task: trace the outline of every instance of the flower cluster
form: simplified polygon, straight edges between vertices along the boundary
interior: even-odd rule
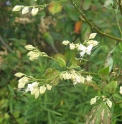
[[[82,57],[86,54],[90,55],[93,48],[94,47],[99,44],[98,43],[98,42],[92,39],[94,39],[96,35],[96,33],[92,33],[91,35],[90,33],[89,39],[85,41],[84,40],[84,44],[86,44],[86,46],[85,46],[82,44],[77,44],[71,43],[67,40],[63,41],[62,44],[65,45],[69,45],[70,50],[72,50],[77,49],[80,53],[80,57]]]
[[[41,86],[40,87],[38,82],[33,82],[32,84],[28,84],[28,85],[25,91],[27,92],[30,91],[32,95],[35,95],[35,98],[38,98],[39,94],[43,94],[46,90],[51,90],[52,86],[49,84],[43,85]]]
[[[29,11],[29,7],[27,6],[20,5],[16,5],[13,9],[13,11],[18,11],[22,10],[22,14],[27,14]],[[34,16],[38,14],[39,8],[33,7],[31,10],[31,15]]]
[[[32,61],[39,58],[39,56],[47,57],[48,56],[45,52],[41,52],[37,49],[31,45],[26,45],[25,48],[30,51],[30,52],[26,55],[30,57],[28,58]]]
[[[30,91],[32,95],[35,95],[35,98],[38,98],[39,94],[43,94],[46,90],[51,90],[52,86],[50,84],[46,84],[41,86],[39,86],[39,82],[35,82],[31,83],[29,82],[32,82],[32,77],[29,77],[24,74],[20,72],[19,72],[15,74],[15,76],[21,78],[17,81],[19,82],[18,85],[19,90],[20,89],[26,87],[25,92],[29,92]]]
[[[84,83],[85,81],[88,82],[92,82],[92,77],[89,75],[90,76],[86,76],[86,78],[82,76],[79,72],[74,71],[76,70],[71,70],[69,71],[65,71],[60,74],[60,78],[62,81],[62,79],[66,80],[70,80],[68,79],[72,80],[74,85],[78,83]]]
[[[112,107],[112,103],[109,99],[104,96],[100,97],[98,96],[96,96],[90,100],[90,105],[91,105],[95,104],[98,99],[102,98],[102,99],[108,106],[110,109]]]

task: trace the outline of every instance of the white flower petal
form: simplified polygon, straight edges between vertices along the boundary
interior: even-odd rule
[[[81,51],[83,52],[80,52],[80,56],[83,57],[85,53],[85,51]]]
[[[85,43],[88,45],[93,44],[93,46],[97,46],[99,42],[94,40],[90,40]]]
[[[37,8],[33,8],[31,12],[32,16],[34,16],[38,14],[39,9]]]
[[[19,82],[18,84],[18,88],[24,88],[25,84],[25,82]]]
[[[24,47],[28,50],[34,50],[32,49],[36,48],[31,45],[27,45]]]
[[[108,98],[106,102],[110,109],[112,107],[112,103]]]
[[[25,75],[26,74],[24,74],[20,72],[17,73],[13,75],[17,77],[21,77]]]
[[[91,53],[91,51],[93,47],[93,44],[89,45],[86,49],[86,52],[89,56]]]
[[[28,7],[24,7],[22,10],[22,14],[25,14],[29,12],[29,8]]]
[[[42,94],[46,91],[46,87],[44,86],[40,86],[40,94]]]
[[[47,90],[51,90],[52,86],[48,84],[46,84],[46,86]]]
[[[89,75],[90,76],[86,76],[86,80],[87,82],[91,82],[92,81],[92,77]]]
[[[36,59],[38,59],[38,58],[40,55],[38,51],[31,51],[26,55],[31,57],[29,59],[32,61]]]
[[[70,42],[67,40],[65,40],[61,43],[64,45],[68,45]]]
[[[74,50],[75,48],[75,44],[71,43],[69,44],[70,50]]]
[[[78,50],[81,51],[85,51],[86,49],[87,48],[83,45],[81,44],[77,46]]]
[[[96,97],[92,98],[90,101],[90,105],[92,105],[96,103]]]
[[[35,93],[35,99],[37,99],[39,95],[39,88]]]
[[[98,34],[96,33],[91,33],[89,37],[89,39],[91,39],[96,38],[94,37]]]
[[[16,5],[13,9],[12,11],[18,11],[24,6],[20,5]]]

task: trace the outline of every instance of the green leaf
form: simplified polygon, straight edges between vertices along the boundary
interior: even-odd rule
[[[57,57],[57,61],[60,66],[62,67],[66,66],[66,63],[64,59],[60,57]]]
[[[112,69],[113,65],[113,60],[112,56],[114,51],[115,51],[116,47],[116,44],[113,49],[108,53],[105,63],[105,67],[109,66],[109,73]]]
[[[115,93],[117,86],[117,81],[113,81],[111,82],[105,87],[105,91],[106,91],[110,93]]]
[[[45,33],[44,33],[43,37],[45,41],[46,42],[50,44],[54,44],[54,40],[52,36],[47,32]]]
[[[85,0],[83,3],[83,8],[84,10],[88,10],[89,9],[91,4],[91,0]]]
[[[109,67],[104,67],[106,68],[102,68],[101,71],[100,69],[98,73],[101,78],[103,79],[107,79],[108,77],[109,71]]]
[[[80,70],[81,68],[81,67],[75,64],[73,64],[68,68],[72,69],[76,69]]]
[[[89,113],[86,117],[86,123],[84,124],[111,124],[111,114],[109,109],[107,105],[103,102],[93,108],[90,113],[90,115]]]
[[[8,83],[8,87],[7,85],[8,89],[13,96],[16,96],[13,89],[12,88]]]
[[[122,101],[122,96],[120,94],[116,93],[115,92],[112,96],[115,101],[119,103],[120,102]]]
[[[79,13],[75,10],[73,6],[69,4],[66,4],[65,7],[65,11],[66,11],[68,16],[74,21],[80,20],[79,19]]]
[[[43,77],[46,81],[47,78],[47,82],[48,84],[56,86],[58,84],[59,80],[59,73],[61,73],[57,70],[52,68],[49,68],[49,70],[48,68],[43,76]]]
[[[51,109],[47,108],[46,108],[43,106],[40,107],[47,111],[56,115],[57,115],[61,116],[62,114]]]
[[[53,3],[49,5],[48,8],[49,12],[54,15],[55,14],[61,11],[62,9],[62,7],[60,3]]]
[[[109,73],[112,69],[113,65],[113,58],[112,57],[108,57],[105,64],[105,67],[108,67],[109,65]]]

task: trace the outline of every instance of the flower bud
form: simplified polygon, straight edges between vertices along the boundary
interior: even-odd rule
[[[31,45],[27,45],[24,47],[28,50],[34,50],[32,49],[36,48]]]
[[[92,80],[92,77],[90,75],[86,77],[86,81],[89,82],[93,81]]]
[[[25,14],[29,12],[29,8],[28,7],[24,7],[22,10],[22,14]]]
[[[48,84],[46,84],[46,86],[47,90],[51,90],[52,86]]]
[[[46,91],[46,87],[44,86],[40,86],[40,94],[42,94]]]
[[[91,33],[89,37],[89,39],[91,39],[96,38],[94,37],[98,34],[96,33]]]
[[[23,77],[17,82],[19,82],[18,87],[19,88],[23,88],[28,81],[28,78],[27,77]]]
[[[106,102],[110,109],[112,107],[112,103],[108,98]]]
[[[38,14],[39,9],[37,8],[33,8],[31,12],[32,16],[34,16]]]
[[[69,46],[71,50],[74,50],[75,48],[75,44],[71,43],[69,45],[71,46]]]
[[[39,55],[40,55],[38,51],[31,51],[26,55],[31,57],[29,58],[32,62],[34,59],[38,59]]]
[[[18,11],[24,6],[20,5],[16,5],[13,9],[12,11]]]
[[[93,46],[97,46],[99,42],[94,40],[89,40],[89,41],[85,43],[88,45],[93,44]]]
[[[92,98],[90,101],[90,105],[92,105],[96,103],[96,97]]]
[[[67,40],[65,40],[61,43],[64,45],[68,45],[70,42]]]
[[[25,75],[26,74],[24,74],[20,72],[17,73],[13,75],[17,77],[21,77]]]

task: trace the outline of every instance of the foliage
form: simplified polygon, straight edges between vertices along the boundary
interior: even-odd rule
[[[0,73],[1,81],[0,88],[1,86],[0,99],[1,97],[0,106],[0,123],[5,124],[48,124],[79,124],[86,123],[97,124],[101,123],[106,124],[118,124],[122,122],[122,115],[121,111],[122,105],[122,96],[121,79],[122,75],[121,68],[121,55],[122,47],[121,38],[122,34],[120,21],[122,12],[121,0],[112,1],[114,0],[89,0],[85,1],[77,0],[76,1],[70,0],[62,0],[58,1],[46,0],[36,0],[24,1],[17,0],[19,1],[12,1],[0,2],[0,20],[1,18],[0,27],[0,45],[1,43],[0,52]],[[17,79],[14,75],[19,78],[19,84],[17,83]],[[28,49],[30,53],[26,53]],[[98,40],[99,44],[96,44]],[[28,46],[27,44],[33,44]],[[30,93],[26,92],[30,91]]]

